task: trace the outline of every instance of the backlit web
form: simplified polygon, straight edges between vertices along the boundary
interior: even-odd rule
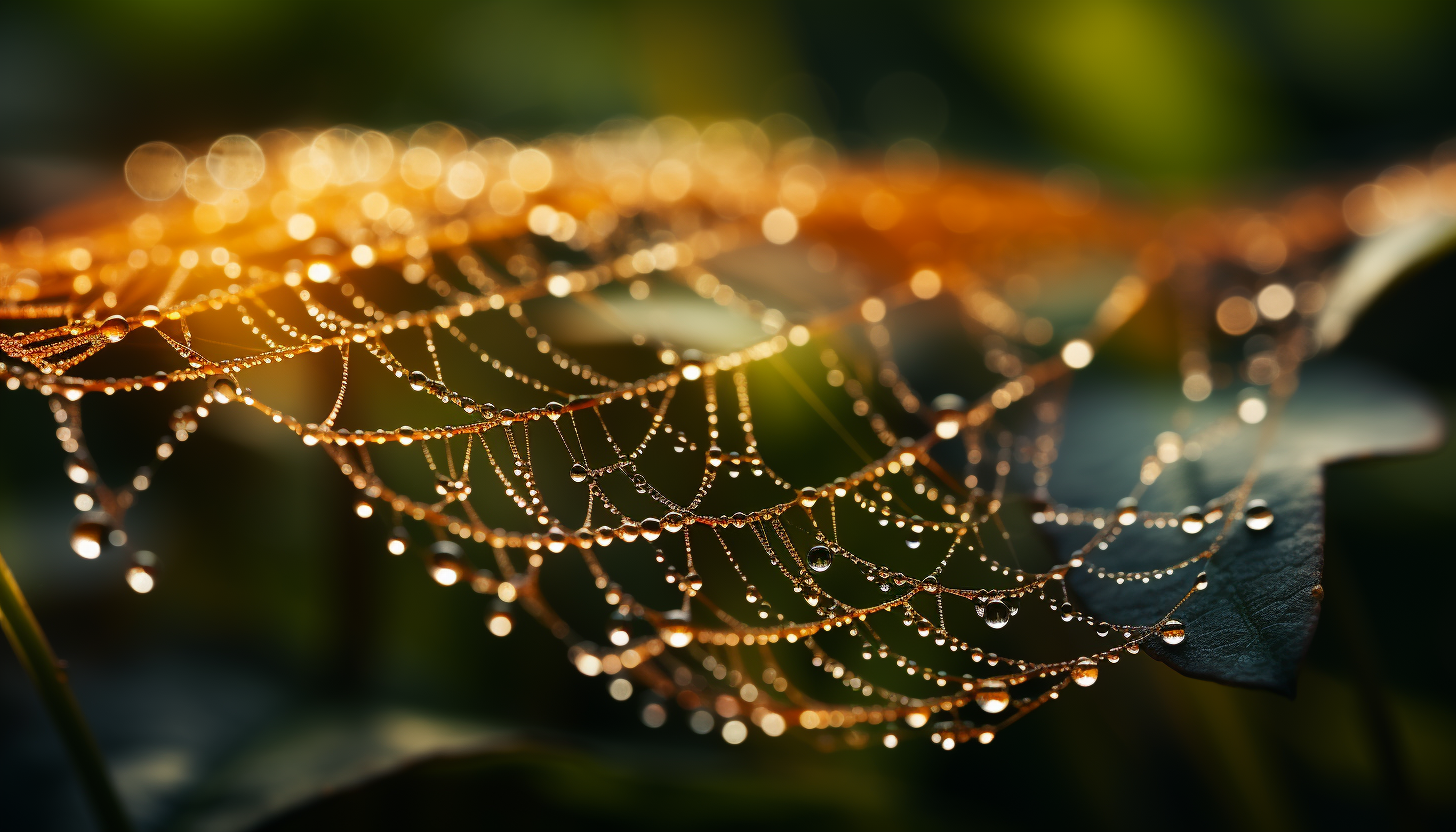
[[[1257,457],[1241,485],[1178,513],[1146,510],[1137,501],[1168,467],[1212,453],[1238,432],[1268,432],[1312,344],[1308,322],[1325,297],[1316,268],[1374,196],[1304,194],[1277,211],[1182,214],[1170,220],[1106,206],[1087,172],[1066,168],[1041,181],[943,164],[927,145],[899,145],[883,164],[849,160],[786,122],[693,124],[663,118],[520,146],[438,124],[389,135],[349,128],[222,139],[194,159],[161,142],[140,147],[127,163],[128,190],[81,207],[0,246],[6,386],[47,395],[77,494],[73,549],[84,558],[124,551],[132,590],[161,592],[155,557],[126,535],[125,513],[217,407],[252,408],[258,430],[291,431],[311,453],[326,452],[357,491],[359,516],[389,518],[381,552],[418,558],[438,584],[480,594],[487,631],[505,637],[523,610],[565,642],[569,659],[618,699],[638,698],[644,722],[660,725],[672,705],[688,711],[694,729],[740,743],[753,730],[815,729],[832,745],[894,744],[917,729],[942,745],[992,740],[999,730],[1155,640],[1190,639],[1172,607],[1160,621],[1102,621],[1084,612],[1064,585],[1075,568],[1121,583],[1175,582],[1193,595],[1224,540],[1270,526],[1274,515],[1256,496]],[[1054,476],[1071,376],[1138,312],[1176,317],[1183,397],[1197,403],[1230,384],[1247,388],[1234,406],[1199,424],[1149,437],[1145,452],[1108,476],[1126,477],[1126,500],[1111,506],[1060,505]],[[153,461],[124,483],[101,482],[81,430],[92,397],[133,397],[184,389],[194,402],[171,413]],[[1069,657],[995,655],[991,643],[1023,613],[1068,622],[1085,646]],[[1117,538],[1135,525],[1164,535],[1166,562],[1152,571],[1119,571]],[[1031,521],[1081,533],[1072,554],[1039,565],[1016,545]],[[1234,337],[1248,342],[1236,366],[1210,360],[1211,348]],[[803,684],[816,667],[837,684]],[[1165,287],[1172,305],[1143,309]]]

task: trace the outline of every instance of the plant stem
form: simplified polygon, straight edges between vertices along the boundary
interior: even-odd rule
[[[0,555],[0,626],[39,693],[80,777],[83,789],[101,828],[110,832],[129,832],[131,826],[113,785],[103,757],[68,683],[65,670],[55,657],[43,632],[28,605],[4,558]]]

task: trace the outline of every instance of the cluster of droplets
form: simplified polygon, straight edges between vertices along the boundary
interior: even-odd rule
[[[643,721],[659,724],[667,699],[690,709],[692,729],[715,724],[699,692],[732,681],[714,703],[726,742],[743,742],[750,724],[775,737],[793,722],[806,729],[843,728],[852,747],[863,725],[882,726],[885,746],[943,712],[954,718],[930,725],[935,743],[991,742],[1001,725],[963,722],[962,707],[1013,719],[1098,678],[1098,669],[1154,638],[1174,647],[1189,636],[1175,609],[1154,625],[1116,625],[1079,612],[1065,589],[1068,571],[1079,568],[1120,583],[1162,580],[1213,557],[1218,545],[1153,572],[1112,571],[1091,561],[1132,524],[1199,535],[1229,515],[1257,533],[1274,523],[1271,509],[1243,488],[1178,512],[1143,511],[1136,497],[1171,464],[1211,451],[1235,424],[1259,424],[1306,350],[1294,338],[1260,346],[1241,370],[1251,385],[1232,417],[1197,435],[1161,434],[1141,465],[1136,493],[1109,510],[1054,506],[1047,491],[1060,434],[1059,379],[1092,363],[1097,348],[1171,273],[1169,245],[1138,220],[1089,216],[1066,228],[1139,247],[1139,272],[1116,283],[1085,330],[1060,339],[1048,320],[1024,314],[1006,291],[963,277],[982,233],[1036,247],[1060,209],[1040,188],[943,173],[929,185],[841,166],[832,148],[804,134],[774,144],[765,126],[729,121],[700,129],[678,119],[519,146],[436,123],[394,135],[339,127],[313,135],[226,136],[195,159],[162,142],[141,146],[126,164],[127,182],[151,206],[113,235],[56,243],[32,276],[0,267],[11,317],[65,319],[63,326],[0,337],[0,349],[35,366],[7,368],[5,384],[51,395],[80,511],[72,547],[85,558],[128,543],[121,515],[154,474],[143,468],[125,489],[105,492],[84,452],[75,403],[88,393],[110,394],[206,380],[201,400],[171,413],[155,462],[166,460],[216,406],[240,402],[328,453],[358,490],[357,516],[390,515],[389,554],[419,553],[432,580],[491,596],[485,627],[498,637],[510,634],[520,605],[571,646],[567,656],[582,674],[610,676],[609,694],[622,701],[634,695],[629,675],[648,688]],[[817,486],[794,486],[772,469],[756,441],[746,368],[802,348],[817,349],[827,383],[885,446],[859,470]],[[804,243],[810,269],[824,273],[854,262],[862,239],[902,253],[904,277],[863,289],[844,309],[796,317],[711,271],[714,256],[750,245]],[[997,382],[975,401],[916,392],[897,364],[889,321],[903,306],[930,301],[957,305]],[[1030,598],[1048,600],[1059,619],[1123,638],[1114,648],[1061,663],[1005,658],[968,643],[945,627],[944,599],[965,599],[991,631],[1006,628]],[[757,325],[763,337],[741,349],[715,354],[675,344],[606,308],[596,296],[621,283],[635,302],[672,283]],[[635,381],[619,381],[569,353],[528,318],[526,304],[547,297],[579,299],[662,363],[660,371]],[[1096,534],[1065,563],[1036,574],[1002,562],[981,538],[983,528],[1011,540],[1000,520],[1017,466],[1031,470],[1035,523],[1092,527]],[[460,412],[459,424],[365,430],[336,425],[350,385],[350,349],[355,361],[372,359],[410,388]],[[814,664],[875,706],[816,704],[797,688],[782,700],[746,681],[724,652],[785,642],[810,647]],[[239,372],[334,351],[345,367],[332,412],[309,423],[270,406],[237,380]],[[536,577],[550,555],[580,554],[608,605],[604,647],[586,640],[551,609]],[[186,369],[130,378],[85,379],[62,374],[145,329],[185,359]],[[622,589],[603,566],[604,549],[643,542],[683,600],[681,608],[653,609]],[[472,371],[443,368],[435,338],[445,332],[473,355],[469,365],[556,400],[517,411],[478,401],[450,386]],[[586,521],[566,523],[547,503],[530,448],[533,435],[556,435],[572,460],[566,478],[587,491]],[[749,622],[709,606],[690,536],[694,529],[710,532],[741,581]],[[912,696],[866,679],[822,650],[815,636],[842,628],[863,645],[860,654],[932,684],[933,696]],[[749,534],[807,607],[807,623],[777,610],[741,566],[724,533]],[[548,359],[563,380],[526,372],[471,340],[465,322],[495,313],[522,332],[527,354]],[[892,650],[873,624],[896,617],[920,637],[995,673],[978,677],[935,668]],[[392,489],[373,464],[369,449],[416,446],[433,474],[433,495],[417,500]],[[225,309],[263,343],[259,354],[207,359],[192,326]],[[691,501],[673,501],[638,466],[647,453],[665,445],[678,460],[701,459],[703,472]],[[783,500],[719,515],[701,509],[721,474],[782,489]],[[889,554],[839,537],[837,513],[857,507],[906,546]],[[817,579],[846,562],[877,587],[884,602],[859,608],[831,595]],[[1014,585],[1005,589],[961,588],[943,582],[955,555],[971,556]],[[375,300],[378,275],[437,294],[436,306],[396,312]],[[527,519],[525,531],[490,527],[474,511],[491,481]],[[652,418],[640,442],[619,442],[601,415],[635,400]],[[674,396],[689,385],[702,387],[705,441],[685,421],[666,418]],[[606,488],[621,479],[665,510],[635,518],[614,503]],[[946,555],[922,578],[889,567],[889,560],[946,542]],[[576,419],[600,419],[612,459],[589,461]],[[156,558],[135,550],[126,580],[140,593],[154,586]],[[941,470],[929,450],[953,440],[964,448],[964,474]],[[1285,321],[1280,293],[1265,287],[1254,304],[1261,321]],[[870,346],[870,362],[844,360],[852,342],[827,338],[849,326]],[[414,370],[395,354],[418,333],[431,366]],[[151,281],[150,303],[121,315],[124,289]],[[475,567],[464,541],[491,546],[497,568]],[[1033,432],[1018,437],[1006,426],[1019,407],[1035,415]],[[993,219],[968,220],[993,198],[1019,207]],[[791,690],[788,676],[770,665],[761,677],[776,694]],[[787,516],[809,523],[814,542],[794,543]],[[1294,219],[1271,218],[1260,231],[1293,237]],[[927,424],[923,437],[896,435],[907,414]],[[232,248],[217,244],[227,228],[253,232]],[[685,569],[666,550],[669,539],[683,542]],[[431,531],[425,546],[411,537],[410,520]],[[696,652],[706,679],[676,657]],[[1290,307],[1312,315],[1314,289]],[[1037,695],[1017,696],[1032,679],[1047,680]],[[718,402],[718,380],[728,378],[734,394]],[[916,608],[915,598],[933,599],[935,617]],[[1184,395],[1199,402],[1202,388],[1185,380]],[[1209,585],[1200,572],[1189,595]],[[1189,363],[1211,380],[1212,365]],[[458,461],[451,440],[467,442]]]

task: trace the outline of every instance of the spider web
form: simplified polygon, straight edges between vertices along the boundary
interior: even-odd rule
[[[1009,174],[945,166],[908,171],[840,160],[832,147],[807,135],[774,141],[756,124],[725,121],[702,129],[669,118],[519,147],[436,124],[393,136],[338,127],[312,136],[227,137],[182,169],[127,169],[134,190],[155,197],[158,177],[178,182],[151,204],[120,192],[17,235],[4,248],[1,316],[16,322],[0,349],[21,363],[2,372],[7,385],[48,395],[78,494],[73,549],[88,558],[115,547],[133,558],[127,581],[140,593],[156,586],[156,557],[132,545],[124,518],[163,464],[220,405],[256,410],[260,429],[286,430],[329,456],[358,492],[358,514],[391,517],[388,552],[418,556],[435,581],[488,596],[487,628],[505,636],[522,609],[563,640],[582,674],[607,674],[617,699],[643,688],[649,725],[670,699],[734,744],[755,728],[775,737],[791,727],[835,732],[851,748],[925,728],[940,745],[982,741],[1158,638],[1174,645],[1187,635],[1172,606],[1159,621],[1102,621],[1082,611],[1065,582],[1073,568],[1119,583],[1181,582],[1190,597],[1207,583],[1200,571],[1230,537],[1267,525],[1268,508],[1251,501],[1261,455],[1303,360],[1315,351],[1308,326],[1322,295],[1318,280],[1254,295],[1264,273],[1308,268],[1344,236],[1337,201],[1313,195],[1280,212],[1150,217]],[[1238,371],[1251,386],[1231,411],[1152,438],[1117,506],[1061,506],[1053,479],[1071,376],[1137,313],[1173,319],[1186,397],[1197,402],[1224,384],[1210,350],[1264,322]],[[82,431],[82,401],[177,387],[196,401],[175,411],[150,463],[119,486],[100,482]],[[1168,468],[1209,453],[1243,430],[1263,436],[1241,484],[1180,512],[1149,511],[1137,502]],[[1041,605],[1094,638],[1077,656],[997,656],[980,642]],[[1118,537],[1135,533],[1165,535],[1166,563],[1142,572],[1115,569]],[[557,609],[553,583],[587,580],[604,600]],[[1082,536],[1068,558],[1047,558],[1035,525]],[[822,670],[833,684],[806,683],[804,665]],[[89,367],[147,366],[104,378]],[[1146,306],[1163,290],[1172,306]]]

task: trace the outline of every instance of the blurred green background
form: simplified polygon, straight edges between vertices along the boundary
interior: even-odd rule
[[[737,749],[690,734],[678,713],[655,733],[565,662],[560,644],[530,623],[503,641],[483,632],[480,599],[431,587],[417,564],[383,556],[384,520],[354,521],[343,484],[328,462],[233,413],[222,414],[166,468],[131,529],[167,563],[158,592],[138,598],[120,584],[121,563],[83,563],[66,550],[70,495],[40,396],[4,393],[0,401],[0,544],[64,658],[140,818],[170,828],[236,829],[413,748],[456,751],[274,818],[272,828],[430,828],[537,819],[639,827],[836,824],[848,828],[907,828],[931,823],[1213,828],[1448,827],[1456,818],[1456,709],[1451,706],[1452,665],[1438,657],[1447,620],[1435,597],[1410,594],[1403,581],[1443,570],[1456,476],[1450,446],[1424,457],[1344,464],[1332,469],[1326,610],[1295,701],[1187,680],[1148,660],[1126,662],[1091,690],[1035,715],[989,747],[944,753],[925,744],[823,755],[808,738],[756,739]],[[1348,183],[1398,161],[1421,161],[1456,129],[1448,88],[1456,70],[1451,3],[1270,0],[1266,2],[802,3],[353,2],[60,0],[0,9],[0,220],[9,227],[115,179],[130,148],[156,138],[201,147],[219,134],[348,122],[387,128],[443,118],[484,134],[529,138],[622,115],[761,116],[788,110],[848,149],[869,154],[907,135],[931,141],[944,155],[1039,173],[1072,161],[1096,171],[1110,193],[1145,202],[1271,199],[1302,183]],[[0,659],[0,827],[87,829],[88,819],[36,700],[8,651]],[[1455,271],[1449,258],[1393,288],[1340,350],[1417,381],[1451,414],[1448,319]],[[113,476],[139,461],[161,418],[104,402],[88,412],[88,431]]]

